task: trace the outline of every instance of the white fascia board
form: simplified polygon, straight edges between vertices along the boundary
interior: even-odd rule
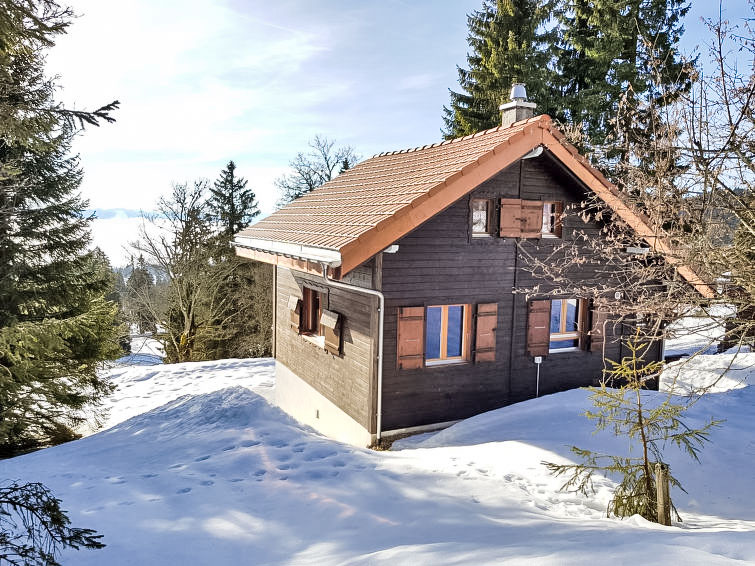
[[[233,243],[237,246],[285,256],[317,262],[323,262],[329,265],[329,267],[336,267],[340,266],[342,259],[339,251],[330,249],[291,243],[239,236],[236,236]]]

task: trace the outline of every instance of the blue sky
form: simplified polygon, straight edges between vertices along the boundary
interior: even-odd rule
[[[481,0],[355,0],[303,1],[134,0],[115,3],[98,0],[74,0],[69,3],[80,16],[48,57],[49,70],[60,75],[60,100],[77,107],[92,107],[118,98],[122,104],[115,124],[90,129],[74,144],[86,172],[82,192],[102,218],[94,226],[94,239],[118,265],[126,260],[121,247],[136,235],[135,211],[153,209],[158,197],[170,190],[171,183],[203,177],[214,179],[230,158],[257,194],[263,212],[271,212],[278,197],[272,182],[285,171],[288,161],[317,133],[355,147],[362,156],[439,141],[442,106],[448,102],[448,87],[457,88],[456,64],[466,64],[466,14],[480,7]],[[684,50],[690,53],[705,34],[698,18],[716,16],[718,3],[713,0],[696,0],[687,22]],[[725,0],[724,6],[732,20],[745,14],[747,0]]]

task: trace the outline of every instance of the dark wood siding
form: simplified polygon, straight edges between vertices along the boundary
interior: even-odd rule
[[[536,366],[527,351],[527,296],[512,291],[540,285],[539,297],[547,298],[549,287],[543,279],[535,279],[523,269],[515,238],[472,237],[469,204],[470,198],[514,199],[576,202],[582,199],[581,189],[544,155],[517,163],[494,177],[399,241],[399,251],[395,254],[383,254],[382,287],[386,300],[383,382],[383,430],[456,420],[535,396]],[[397,366],[397,313],[400,306],[459,304],[498,303],[495,361],[476,364],[472,362],[401,370]],[[590,384],[601,375],[604,365],[602,352],[580,351],[552,353],[543,360],[540,371],[540,393],[544,394]],[[527,252],[537,257],[545,257],[563,240],[543,238],[524,242]],[[586,224],[573,214],[563,220],[563,238],[568,239],[575,229],[597,234],[598,226]],[[608,340],[605,345],[606,358],[618,359],[621,353],[616,340]],[[497,212],[492,223],[500,223]]]
[[[375,321],[376,299],[367,295],[326,286],[321,278],[278,266],[277,275],[276,358],[369,431],[374,432],[374,412],[371,408],[374,404],[373,378],[376,341]],[[332,355],[291,328],[289,308],[289,297],[302,297],[302,286],[308,285],[323,292],[322,308],[340,314],[341,355]]]

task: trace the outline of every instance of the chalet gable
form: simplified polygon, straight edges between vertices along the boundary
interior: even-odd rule
[[[520,159],[544,151],[557,160],[643,238],[650,247],[674,261],[671,247],[653,231],[645,217],[624,202],[616,188],[567,142],[548,116],[542,115],[468,136],[413,149],[379,154],[359,164],[312,192],[290,203],[263,220],[239,233],[235,240],[237,255],[320,274],[323,263],[337,276],[343,276]],[[676,270],[704,296],[711,297],[715,294],[689,267],[677,264]]]

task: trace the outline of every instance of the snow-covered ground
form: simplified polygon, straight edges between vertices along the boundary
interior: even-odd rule
[[[589,564],[668,564],[703,565],[755,563],[755,386],[707,395],[694,405],[688,418],[693,425],[713,416],[728,420],[714,432],[698,466],[672,451],[671,467],[690,493],[672,493],[685,522],[667,528],[636,518],[617,520],[604,517],[611,483],[601,478],[591,499],[558,491],[561,481],[550,477],[540,461],[566,462],[571,444],[594,449],[608,448],[613,438],[592,433],[592,426],[581,414],[587,406],[587,392],[578,390],[551,395],[471,418],[439,433],[402,441],[394,452],[375,452],[334,442],[302,426],[266,401],[274,392],[271,360],[231,360],[196,364],[117,366],[109,371],[118,388],[111,401],[106,430],[68,444],[0,462],[0,477],[45,483],[61,498],[75,525],[94,528],[104,535],[105,550],[64,553],[63,564],[120,566],[128,564],[191,565],[271,564],[344,565]],[[736,380],[753,379],[753,365],[736,375]]]

